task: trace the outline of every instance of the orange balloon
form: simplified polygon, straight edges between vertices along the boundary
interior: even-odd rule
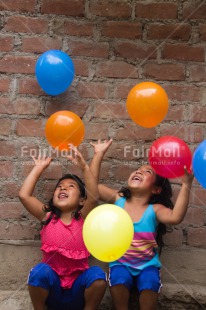
[[[155,126],[159,124],[163,120],[167,113],[169,105],[168,97],[164,89],[159,85],[153,82],[143,82],[138,84],[132,88],[128,95],[126,105],[128,113],[133,121],[139,125],[143,127],[150,128]]]
[[[82,141],[84,137],[85,132],[84,125],[82,121],[79,117],[79,116],[74,113],[70,111],[59,111],[51,115],[47,121],[45,129],[46,138],[51,146],[60,150],[67,150],[69,149],[68,145],[69,143],[75,145],[73,146],[78,146]]]

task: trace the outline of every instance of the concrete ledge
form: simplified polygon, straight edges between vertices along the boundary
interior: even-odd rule
[[[163,264],[162,275],[163,288],[160,295],[158,310],[183,310],[187,309],[192,310],[201,310],[206,309],[206,270],[205,266],[206,256],[206,250],[200,249],[182,249],[177,248],[167,249],[165,247],[161,260]],[[30,269],[41,261],[40,241],[19,241],[5,240],[0,243],[0,305],[0,310],[32,310],[32,307],[26,285],[27,277]],[[104,310],[108,310],[112,309],[111,297],[108,289],[99,309]],[[108,269],[108,265],[91,258],[90,265],[100,265],[106,272]],[[137,296],[131,297],[131,310],[137,310]]]
[[[193,310],[202,310],[206,309],[206,287],[198,286],[191,286],[193,285],[184,286],[167,283],[162,290],[159,299],[158,310],[167,310],[165,309],[174,310],[186,310],[184,309]],[[5,290],[0,290],[0,310],[33,310],[32,304],[31,304],[28,291],[26,290],[17,291]],[[99,310],[113,310],[112,306],[109,290],[108,288]],[[132,296],[129,309],[132,310],[138,310],[138,301],[136,296]]]

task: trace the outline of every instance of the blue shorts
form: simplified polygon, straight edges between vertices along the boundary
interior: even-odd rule
[[[160,276],[160,269],[152,266],[146,268],[140,271],[140,272],[137,276],[133,276],[126,267],[127,266],[120,265],[116,265],[109,268],[109,285],[111,286],[120,285],[120,284],[124,285],[128,288],[129,292],[132,288],[136,288],[140,294],[143,290],[151,290],[159,293],[162,286]]]
[[[69,309],[73,310],[77,310],[84,309],[84,294],[85,288],[87,288],[96,280],[102,279],[106,281],[106,274],[101,268],[97,266],[93,266],[83,272],[75,281],[70,289],[63,289],[60,284],[60,280],[58,274],[48,265],[44,263],[40,263],[31,269],[28,279],[28,285],[35,286],[43,288],[49,291],[49,294],[46,303],[49,309],[56,310],[67,310]]]

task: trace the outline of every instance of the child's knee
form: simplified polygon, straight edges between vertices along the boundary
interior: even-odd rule
[[[55,272],[54,272],[50,266],[44,263],[40,263],[31,269],[31,270],[29,274],[27,283],[31,286],[36,286],[41,287],[47,290],[51,287],[56,279],[54,279],[56,276]]]
[[[86,272],[85,283],[85,287],[87,288],[94,284],[95,285],[104,287],[105,286],[106,288],[106,273],[98,266],[91,266]]]

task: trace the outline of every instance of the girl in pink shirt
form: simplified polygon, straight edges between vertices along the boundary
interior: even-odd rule
[[[96,182],[88,166],[79,151],[74,146],[70,145],[73,154],[67,158],[82,170],[85,181],[85,185],[76,175],[68,174],[62,177],[57,184],[52,198],[47,206],[32,195],[36,184],[42,173],[51,164],[51,158],[45,157],[37,159],[33,157],[35,165],[23,184],[19,193],[19,197],[22,203],[27,210],[40,221],[44,224],[41,235],[43,259],[41,263],[34,267],[30,272],[28,279],[28,287],[34,310],[41,310],[45,309],[45,304],[49,309],[58,310],[76,310],[81,309],[90,310],[97,309],[104,295],[106,287],[106,277],[101,268],[97,266],[89,267],[88,260],[89,254],[83,242],[82,231],[84,220],[90,211],[96,206],[98,197],[98,191]]]

